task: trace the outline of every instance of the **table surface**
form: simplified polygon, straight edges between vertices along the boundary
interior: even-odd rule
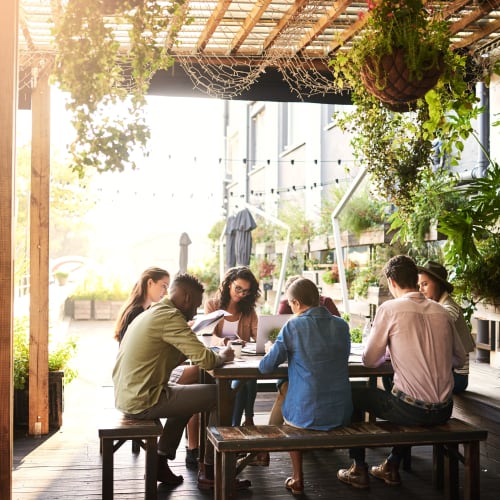
[[[241,358],[210,371],[211,376],[216,379],[270,379],[287,377],[288,370],[286,362],[271,373],[265,374],[261,373],[258,368],[259,363],[263,356],[253,355],[243,355]],[[349,377],[356,377],[380,376],[393,373],[392,366],[390,360],[375,368],[368,368],[361,363],[361,357],[356,355],[351,355],[349,362]]]

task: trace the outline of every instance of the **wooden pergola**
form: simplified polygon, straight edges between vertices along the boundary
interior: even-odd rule
[[[264,100],[313,100],[317,102],[335,102],[342,98],[328,90],[329,74],[326,62],[339,50],[347,50],[362,31],[367,19],[367,3],[363,1],[341,0],[301,0],[189,1],[184,6],[190,22],[182,24],[177,35],[177,43],[168,46],[177,64],[174,72],[156,75],[151,86],[152,93],[167,95],[190,95],[202,93],[218,97]],[[13,430],[12,336],[14,291],[13,272],[14,169],[15,163],[16,112],[18,106],[31,108],[33,115],[32,136],[30,258],[30,324],[30,433],[48,433],[48,241],[50,154],[50,90],[48,79],[56,51],[51,34],[52,22],[64,11],[64,0],[1,0],[0,5],[0,117],[3,132],[0,136],[0,309],[0,499],[11,499]],[[426,6],[450,22],[454,48],[478,55],[498,54],[500,43],[500,0],[453,0],[446,2],[428,0]],[[129,43],[127,29],[110,17],[110,21],[125,53]],[[234,87],[242,79],[246,85]],[[226,86],[220,86],[221,74]],[[167,33],[163,43],[169,43]]]

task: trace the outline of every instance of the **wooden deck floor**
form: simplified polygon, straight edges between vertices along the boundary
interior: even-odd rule
[[[22,432],[17,433],[14,445],[13,500],[42,500],[101,499],[101,460],[97,435],[97,420],[102,409],[110,405],[111,370],[117,347],[112,338],[112,322],[81,321],[69,323],[69,331],[79,337],[78,378],[66,387],[64,421],[62,428],[51,435],[37,439],[24,436]],[[369,492],[356,490],[339,482],[336,478],[336,470],[349,464],[347,451],[317,451],[307,453],[304,459],[306,499],[336,498],[341,499],[420,499],[433,500],[442,498],[442,493],[433,488],[431,482],[432,455],[430,447],[413,448],[413,469],[412,473],[402,472],[403,484],[399,487],[388,487],[373,478]],[[251,467],[244,470],[243,477],[252,480],[252,487],[238,496],[243,499],[276,500],[293,497],[283,487],[284,481],[292,469],[287,453],[272,454],[270,468]],[[143,499],[143,482],[144,452],[137,456],[132,454],[130,444],[126,443],[115,455],[115,499]],[[487,442],[481,451],[481,499],[492,500],[497,498],[500,485],[500,424],[498,414],[490,413],[486,424],[493,429]],[[184,447],[181,443],[176,461],[172,463],[173,472],[184,475],[184,483],[176,488],[158,487],[159,499],[182,498],[197,500],[212,498],[212,493],[199,491],[196,486],[196,472],[186,468],[184,464]],[[482,387],[498,398],[500,382],[500,370],[494,370],[485,365],[472,366],[471,390]],[[271,393],[259,393],[256,409],[258,423],[264,423],[273,398]],[[367,458],[370,464],[377,464],[385,458],[387,449],[367,451]]]

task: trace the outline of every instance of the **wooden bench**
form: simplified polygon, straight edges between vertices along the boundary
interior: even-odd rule
[[[444,488],[445,498],[450,500],[458,498],[458,461],[464,464],[464,500],[474,500],[479,498],[480,484],[479,442],[487,439],[487,431],[479,429],[457,419],[450,419],[446,424],[430,427],[402,426],[384,421],[352,424],[350,426],[327,431],[314,431],[295,428],[288,425],[273,426],[269,425],[244,427],[208,427],[207,434],[215,449],[215,500],[224,500],[235,497],[234,478],[237,473],[236,460],[238,453],[245,452],[250,453],[321,449],[342,449],[354,447],[382,447],[400,445],[433,445],[433,484],[439,488]],[[459,450],[459,444],[463,445],[463,454]]]
[[[130,440],[137,443],[144,448],[146,453],[145,464],[145,500],[156,500],[157,496],[157,438],[161,435],[163,428],[160,420],[139,420],[127,418],[118,412],[113,411],[106,414],[99,426],[98,433],[100,440],[102,456],[102,500],[113,500],[113,453],[120,448],[125,441]]]

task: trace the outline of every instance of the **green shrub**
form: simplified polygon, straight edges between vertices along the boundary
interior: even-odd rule
[[[354,328],[350,328],[350,330],[351,342],[356,343],[361,343],[362,341],[362,328],[358,327],[352,327]]]
[[[26,315],[14,317],[14,334],[13,343],[14,365],[14,388],[21,390],[26,389],[28,380],[29,370],[29,317]],[[49,332],[49,342],[48,367],[49,371],[64,371],[64,383],[70,383],[77,375],[77,371],[71,367],[71,360],[76,355],[77,343],[74,338],[69,338],[63,341],[51,345]]]

